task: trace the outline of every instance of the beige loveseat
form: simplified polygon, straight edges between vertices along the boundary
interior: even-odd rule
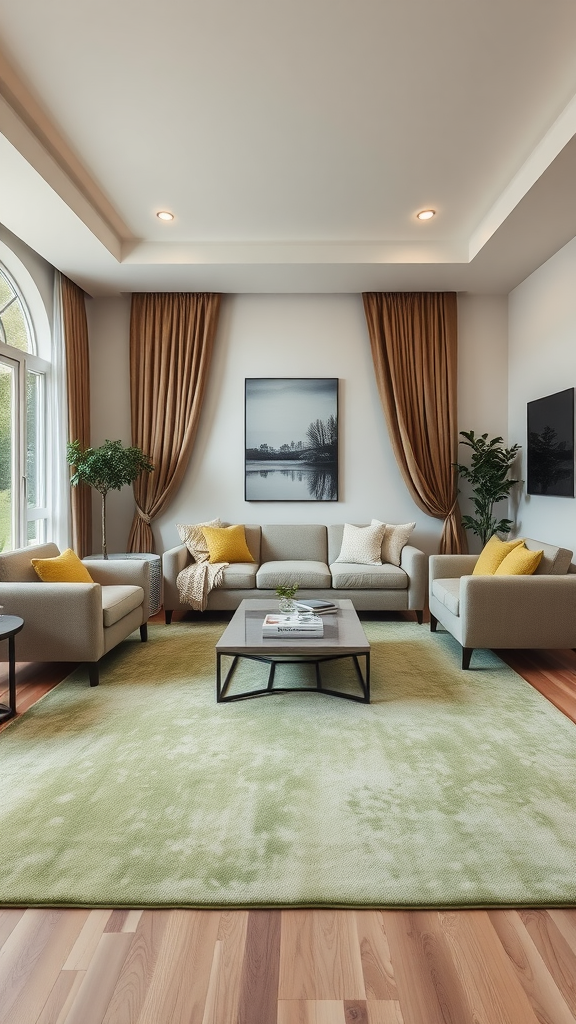
[[[478,555],[431,555],[429,570],[429,599],[431,630],[436,631],[438,622],[462,644],[462,669],[468,669],[472,652],[476,648],[505,649],[576,648],[576,574],[570,571],[572,554],[570,550],[526,538],[525,546],[531,550],[543,550],[543,556],[534,576],[508,576],[472,575]]]
[[[29,662],[42,661],[87,662],[91,687],[99,683],[99,659],[138,628],[143,642],[147,639],[147,622],[149,615],[149,562],[139,560],[111,561],[88,561],[86,566],[95,583],[49,583],[40,581],[31,563],[31,558],[51,558],[60,554],[56,544],[47,543],[0,554],[0,602],[4,613],[23,617],[25,624],[16,639],[16,660]],[[0,660],[7,660],[6,643],[0,646]]]
[[[423,552],[407,543],[402,550],[400,567],[390,564],[374,565],[335,562],[341,550],[344,525],[245,525],[246,540],[255,563],[230,564],[224,571],[222,585],[209,593],[208,609],[234,610],[243,599],[258,598],[269,595],[275,599],[275,587],[299,582],[298,598],[350,598],[357,610],[413,610],[421,623],[426,598],[427,558]],[[188,605],[181,604],[177,587],[177,575],[193,561],[187,547],[183,544],[163,553],[164,602],[166,622],[170,622],[174,610],[188,610]]]

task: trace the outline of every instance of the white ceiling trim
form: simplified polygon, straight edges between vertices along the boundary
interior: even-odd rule
[[[469,243],[469,261],[473,259],[551,165],[564,148],[576,134],[576,96],[574,96],[511,181],[491,209],[472,234]]]

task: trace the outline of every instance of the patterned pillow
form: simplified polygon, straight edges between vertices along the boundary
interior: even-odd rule
[[[381,555],[383,564],[392,564],[400,567],[402,550],[416,526],[415,522],[406,524],[396,525],[384,524],[375,519],[372,519],[372,525],[385,526],[385,531]]]
[[[203,526],[212,527],[221,527],[221,521],[219,518],[209,522],[187,525],[177,524],[177,528],[181,541],[185,544],[195,562],[204,562],[209,560],[209,554],[208,545],[202,530]]]
[[[336,562],[382,565],[381,551],[385,530],[385,524],[374,525],[363,527],[358,527],[345,523],[341,550]]]

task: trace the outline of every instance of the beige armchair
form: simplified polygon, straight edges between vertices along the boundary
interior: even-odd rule
[[[472,651],[476,648],[503,649],[527,649],[576,648],[576,574],[569,571],[573,552],[526,538],[525,543],[530,550],[543,550],[544,554],[536,573],[531,576],[472,576],[478,555],[439,555],[430,557],[429,583],[430,629],[435,632],[439,623],[462,644],[462,669],[469,668]]]
[[[99,685],[99,661],[104,655],[139,627],[142,641],[147,641],[147,622],[149,615],[149,562],[142,560],[88,561],[86,566],[95,583],[45,583],[38,578],[31,563],[31,558],[51,558],[60,553],[56,545],[51,543],[0,553],[0,602],[4,614],[18,615],[24,619],[25,624],[17,639],[16,654],[18,661],[39,661],[88,662],[90,686]],[[0,646],[0,660],[7,660],[6,644]]]

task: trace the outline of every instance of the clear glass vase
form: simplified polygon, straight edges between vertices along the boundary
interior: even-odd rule
[[[295,614],[297,610],[296,602],[294,598],[281,597],[279,600],[279,611],[284,614]]]

